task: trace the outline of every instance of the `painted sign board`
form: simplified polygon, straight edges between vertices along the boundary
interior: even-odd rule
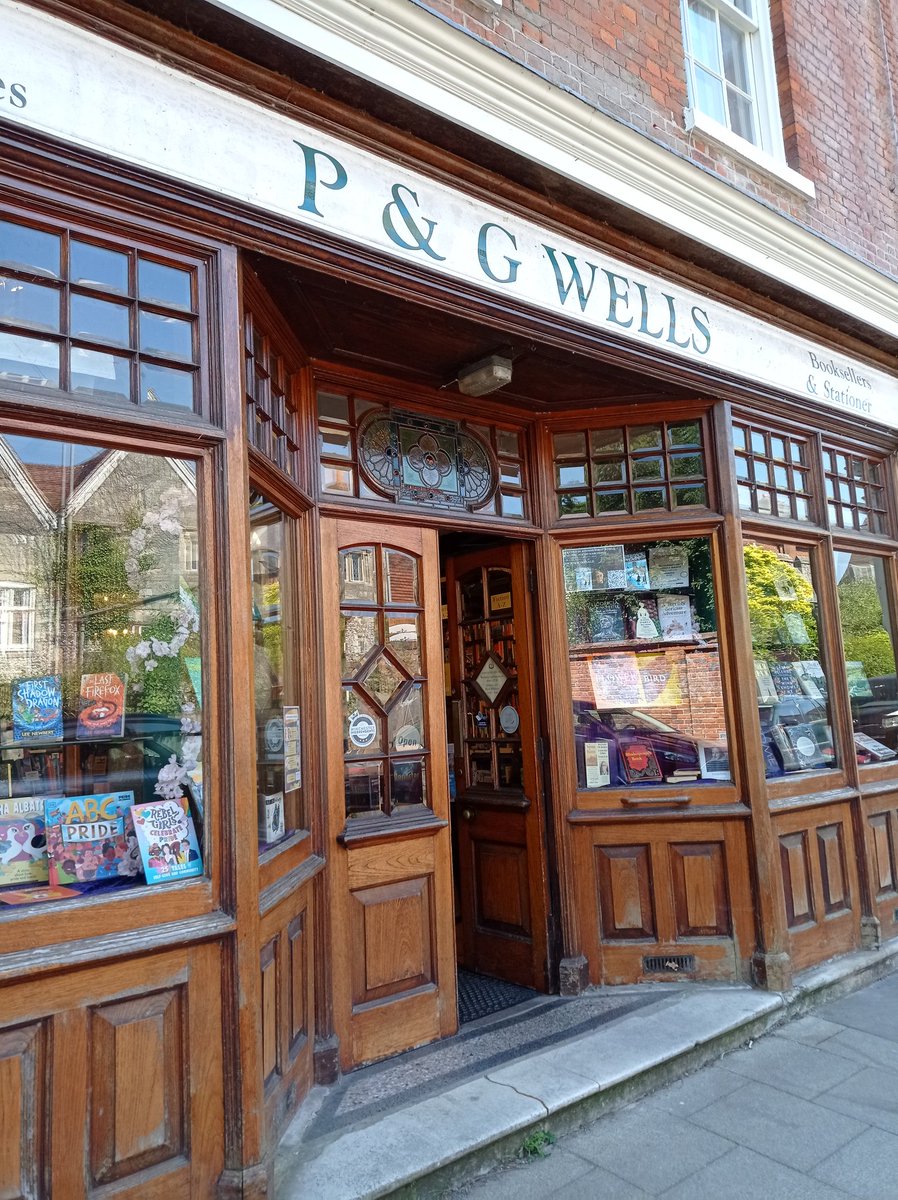
[[[898,429],[898,377],[832,350],[824,343],[797,335],[608,255],[584,241],[571,238],[291,118],[13,0],[0,0],[0,122],[17,124],[325,231],[332,236],[420,265],[439,275],[467,282],[679,360]]]

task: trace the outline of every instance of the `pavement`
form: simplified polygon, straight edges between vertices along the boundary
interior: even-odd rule
[[[860,951],[804,973],[787,995],[727,984],[592,990],[576,1000],[550,999],[509,1012],[460,1038],[351,1074],[335,1088],[315,1089],[282,1139],[275,1167],[276,1200],[376,1200],[387,1195],[412,1200],[459,1194],[477,1200],[549,1197],[630,1200],[657,1196],[693,1200],[753,1197],[825,1200],[846,1195],[898,1200],[898,974],[897,940],[875,951]],[[541,1149],[550,1139],[557,1139],[547,1158],[521,1159],[522,1148]]]

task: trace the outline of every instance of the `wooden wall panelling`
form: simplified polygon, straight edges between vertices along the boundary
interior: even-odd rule
[[[46,1022],[38,1021],[0,1031],[0,1131],[0,1195],[6,1200],[42,1200],[49,1195],[49,1182],[45,1174],[47,1163],[48,1112],[45,1085],[46,1061]]]
[[[731,913],[727,889],[726,864],[723,842],[697,842],[675,843],[669,846],[674,896],[677,938],[694,937],[726,937],[731,935]]]
[[[0,1195],[82,1200],[99,1192],[127,1200],[170,1200],[174,1196],[212,1197],[223,1165],[223,1081],[220,944],[206,944],[79,970],[8,986],[0,992],[0,1010],[8,1026],[0,1031],[4,1148],[0,1155]],[[20,1136],[22,1121],[27,1121],[27,1143]],[[22,1111],[7,1111],[11,1102]]]
[[[898,932],[898,795],[862,797],[861,806],[864,814],[865,834],[864,842],[873,897],[873,914],[879,919],[881,935],[884,940],[896,936]]]

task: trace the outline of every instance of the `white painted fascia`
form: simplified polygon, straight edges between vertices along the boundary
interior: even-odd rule
[[[827,305],[878,331],[898,338],[898,283],[654,141],[608,116],[407,0],[206,0],[221,9],[481,135],[637,213]]]

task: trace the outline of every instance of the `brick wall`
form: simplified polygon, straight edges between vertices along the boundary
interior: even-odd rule
[[[501,9],[470,0],[414,0],[422,6],[604,112],[628,124],[786,214],[885,273],[898,277],[898,167],[895,118],[887,71],[886,44],[893,70],[898,72],[898,5],[895,0],[822,0],[770,0],[787,163],[815,183],[818,198],[810,200],[701,135],[686,133],[682,125],[687,96],[679,4],[650,0],[598,5],[594,0],[504,0]],[[891,85],[898,95],[898,78]]]

